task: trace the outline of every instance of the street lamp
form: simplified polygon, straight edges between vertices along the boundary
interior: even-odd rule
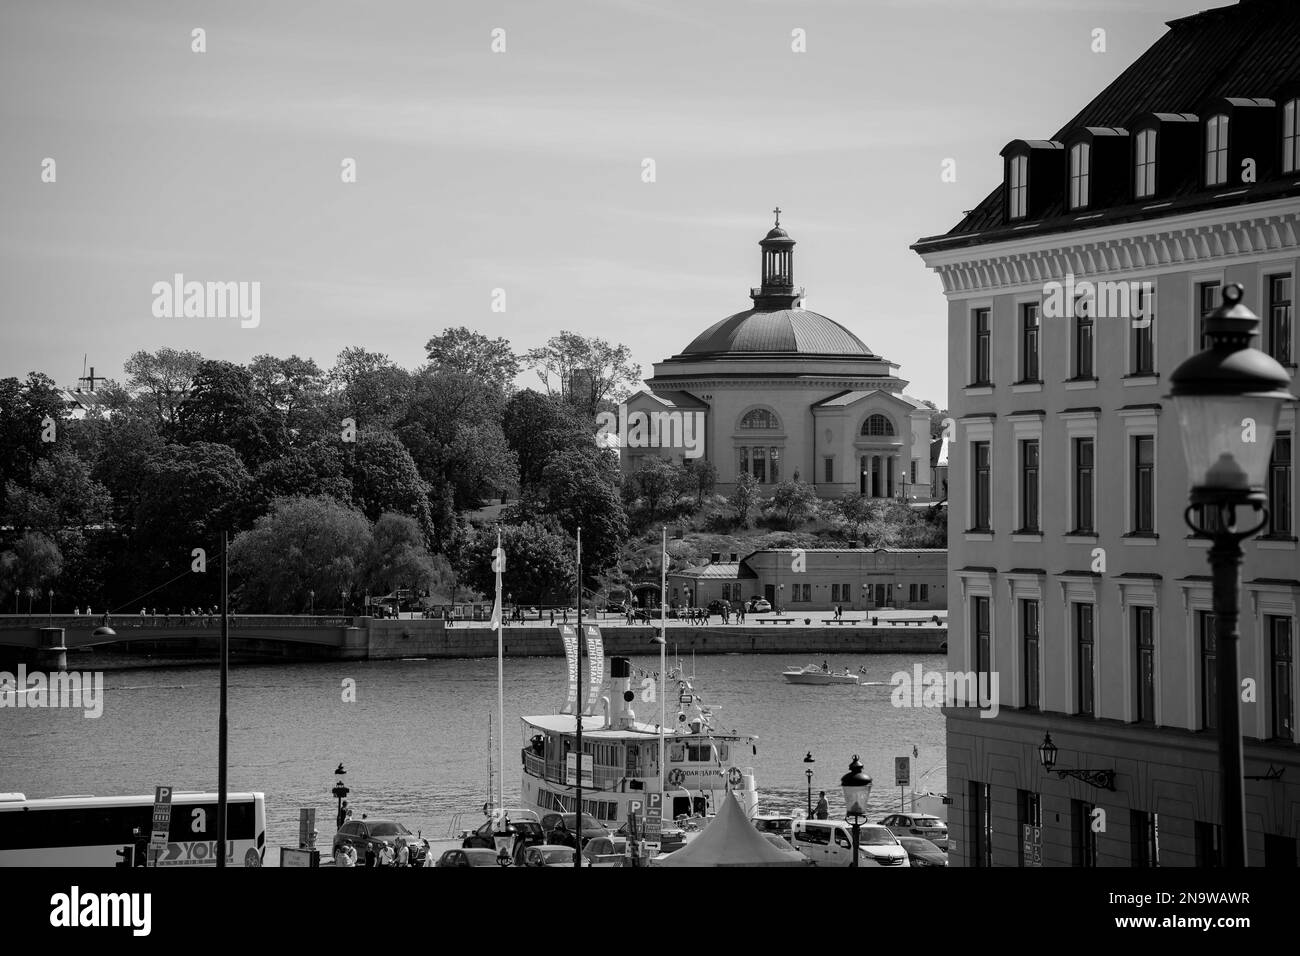
[[[345,588],[340,588],[341,610],[341,615],[346,615],[346,604],[348,592]]]
[[[808,788],[807,793],[807,815],[810,820],[812,816],[811,788],[814,772],[811,766],[808,766],[805,770]],[[809,750],[806,755],[803,761],[806,764],[810,765],[815,762],[815,759]]]
[[[309,590],[309,614],[314,617],[314,598],[315,594],[314,590]]]
[[[856,753],[852,759],[848,773],[841,778],[841,786],[844,793],[847,809],[846,816],[851,818],[852,824],[853,841],[851,866],[859,867],[860,826],[867,813],[867,809],[872,782],[871,778],[862,772],[863,768]]]
[[[341,828],[343,824],[345,815],[343,808],[343,802],[351,790],[344,784],[343,777],[347,772],[341,762],[335,770],[336,784],[332,789],[331,794],[336,797],[337,803],[337,828]]]
[[[1266,478],[1282,403],[1296,400],[1287,371],[1273,358],[1249,345],[1259,331],[1259,318],[1242,303],[1242,285],[1235,283],[1223,287],[1223,304],[1204,318],[1203,332],[1209,346],[1178,365],[1171,376],[1171,397],[1177,414],[1191,484],[1190,501],[1183,520],[1199,537],[1209,537],[1217,666],[1219,765],[1222,791],[1221,810],[1225,867],[1246,866],[1243,759],[1238,692],[1238,630],[1241,542],[1257,533],[1268,521]],[[1263,514],[1258,524],[1246,532],[1236,531],[1236,510],[1241,504]]]
[[[1105,769],[1071,768],[1063,769],[1057,768],[1055,771],[1060,779],[1071,777],[1102,789],[1114,792],[1116,788],[1114,783],[1115,769]],[[1058,749],[1051,739],[1048,731],[1038,749],[1040,763],[1046,772],[1053,772],[1055,767]]]

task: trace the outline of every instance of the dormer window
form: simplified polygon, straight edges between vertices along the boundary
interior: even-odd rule
[[[1028,188],[1027,184],[1028,172],[1028,157],[1023,154],[1011,157],[1008,163],[1008,218],[1013,220],[1025,218],[1027,211]]]
[[[1091,147],[1089,143],[1076,143],[1070,150],[1070,209],[1075,210],[1087,207],[1089,200],[1090,157]]]
[[[1147,198],[1155,195],[1156,185],[1156,130],[1149,128],[1137,132],[1135,136],[1134,151],[1134,194],[1136,198]]]
[[[1285,102],[1282,108],[1283,130],[1282,140],[1283,146],[1282,169],[1284,173],[1292,173],[1300,171],[1300,96]]]
[[[1225,114],[1217,114],[1207,119],[1205,126],[1205,181],[1207,186],[1224,185],[1227,181],[1228,159],[1228,137],[1229,117]]]

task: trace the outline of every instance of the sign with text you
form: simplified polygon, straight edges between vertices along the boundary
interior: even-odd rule
[[[155,792],[155,798],[152,816],[150,849],[156,859],[167,849],[170,824],[172,792],[172,787],[157,786]]]

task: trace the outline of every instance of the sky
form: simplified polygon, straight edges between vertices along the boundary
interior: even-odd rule
[[[0,23],[0,377],[40,370],[73,386],[85,362],[117,380],[131,352],[167,346],[243,363],[260,354],[310,356],[327,369],[342,348],[361,345],[411,369],[424,362],[424,342],[451,325],[507,338],[520,353],[565,330],[628,345],[644,376],[717,320],[749,307],[748,289],[759,282],[759,245],[777,204],[795,246],[795,281],[808,290],[804,306],[833,318],[901,368],[909,393],[946,407],[946,305],[939,282],[908,245],[946,231],[998,184],[1006,141],[1050,136],[1166,31],[1164,22],[1219,5],[1215,0],[772,0],[555,0],[518,2],[154,0],[4,0]],[[184,281],[261,283],[259,319],[156,316],[154,283]],[[355,160],[356,182],[342,182],[344,160]],[[941,181],[946,159],[955,160],[956,182]],[[1092,52],[1096,28],[1105,30],[1105,53]],[[206,52],[193,52],[195,28],[205,31]],[[493,52],[493,30],[504,30],[504,52]],[[793,30],[803,30],[806,52],[794,52]],[[654,182],[644,182],[644,159],[654,160]]]

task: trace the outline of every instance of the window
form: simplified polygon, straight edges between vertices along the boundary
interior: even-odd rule
[[[1008,163],[1008,218],[1012,220],[1023,218],[1027,213],[1027,181],[1028,157],[1024,155],[1012,156]]]
[[[688,743],[685,745],[686,753],[686,758],[688,762],[711,762],[715,760],[711,743],[696,744]]]
[[[913,458],[910,462],[910,481],[914,486],[917,482],[918,466],[919,464],[918,459]]]
[[[870,415],[864,422],[860,432],[864,436],[895,436],[895,430],[892,422],[887,416],[878,413]]]
[[[1018,806],[1018,819],[1022,836],[1026,826],[1042,827],[1041,797],[1037,792],[1017,790]],[[1020,866],[1028,865],[1031,861],[1026,858],[1025,853],[1026,849],[1025,845],[1026,841],[1021,839]],[[1041,860],[1036,860],[1035,864],[1041,865]]]
[[[919,602],[926,602],[929,600],[928,595],[928,584],[923,583],[919,585]]]
[[[989,784],[969,780],[970,820],[970,866],[987,868],[992,866],[992,832]]]
[[[1156,151],[1156,129],[1143,129],[1136,134],[1135,141],[1134,194],[1136,198],[1145,198],[1155,195]]]
[[[831,456],[824,458],[824,482],[830,483],[833,482],[833,466],[834,460]]]
[[[811,585],[807,584],[793,584],[792,589],[791,601],[795,603],[806,603],[811,601]]]
[[[991,383],[990,344],[990,311],[987,307],[973,311],[973,353],[972,357],[973,385],[987,385]]]
[[[974,668],[977,674],[987,674],[990,669],[990,598],[986,596],[978,596],[973,598],[972,616],[974,644],[973,648]]]
[[[1074,311],[1074,379],[1094,379],[1093,345],[1094,333],[1094,323],[1085,299],[1081,298],[1076,301]]]
[[[1294,658],[1291,633],[1291,618],[1282,616],[1268,616],[1267,627],[1271,645],[1270,693],[1271,709],[1271,738],[1278,740],[1290,741],[1294,739],[1294,714],[1291,688],[1294,668]]]
[[[1077,713],[1088,716],[1095,716],[1095,699],[1094,606],[1089,603],[1075,603],[1076,662],[1078,670],[1077,690],[1078,694],[1078,702]]]
[[[1039,357],[1040,315],[1040,305],[1036,303],[1025,303],[1021,308],[1021,382],[1041,382]]]
[[[1196,864],[1197,868],[1215,868],[1223,866],[1223,861],[1221,839],[1221,825],[1200,821],[1194,821],[1194,831]]]
[[[1220,300],[1220,282],[1216,281],[1198,283],[1197,288],[1200,321],[1198,327],[1198,350],[1206,347],[1204,332],[1205,318],[1218,307]]]
[[[1095,534],[1094,515],[1094,438],[1075,438],[1074,443],[1074,461],[1075,465],[1074,488],[1074,533]]]
[[[740,429],[779,430],[781,426],[778,417],[771,411],[764,409],[753,409],[745,414],[740,421]]]
[[[738,473],[750,473],[760,484],[779,482],[779,459],[780,449],[776,447],[754,446],[739,446],[737,450],[738,454]]]
[[[1140,285],[1137,291],[1134,316],[1142,320],[1144,324],[1134,324],[1132,330],[1132,362],[1131,375],[1155,375],[1154,324],[1155,320],[1154,309],[1154,296],[1150,296],[1148,301],[1148,290]]]
[[[1089,143],[1077,143],[1070,150],[1070,206],[1072,210],[1087,207],[1089,200],[1090,149]]]
[[[1132,607],[1134,644],[1136,657],[1135,666],[1135,721],[1142,723],[1153,723],[1155,718],[1155,661],[1154,608],[1144,606]]]
[[[918,584],[913,583],[909,585],[909,602],[915,603],[918,599]]]
[[[1132,866],[1146,868],[1159,866],[1158,814],[1142,811],[1130,810],[1130,834]]]
[[[1300,170],[1300,98],[1290,100],[1284,104],[1282,109],[1283,121],[1283,156],[1282,169],[1284,173],[1291,173]]]
[[[1024,707],[1038,710],[1041,706],[1040,685],[1040,641],[1039,602],[1035,600],[1021,600],[1021,609],[1023,648],[1024,694]]]
[[[1268,353],[1281,364],[1286,365],[1291,362],[1292,342],[1292,277],[1288,275],[1268,276],[1269,290],[1268,336]]]
[[[1205,182],[1207,186],[1223,185],[1227,180],[1228,146],[1228,129],[1229,119],[1227,115],[1220,114],[1211,117],[1206,121],[1205,134],[1206,161],[1205,166]]]
[[[1133,497],[1132,534],[1154,534],[1154,470],[1155,466],[1154,447],[1154,436],[1134,436],[1133,441],[1133,460],[1134,464],[1132,493]]]
[[[1098,858],[1097,835],[1092,828],[1092,817],[1095,806],[1084,801],[1072,800],[1071,807],[1073,866],[1078,867],[1096,867]]]
[[[1020,530],[1026,532],[1039,532],[1039,440],[1021,440],[1020,510]]]
[[[1217,729],[1218,711],[1217,664],[1217,638],[1214,614],[1204,611],[1197,611],[1201,673],[1200,678],[1201,718],[1202,730],[1212,730]]]
[[[973,489],[974,522],[972,530],[986,532],[991,529],[991,442],[973,442]]]
[[[1292,441],[1290,432],[1279,432],[1275,437],[1269,465],[1268,487],[1269,535],[1288,536],[1292,534],[1292,501],[1291,496],[1292,460]]]

